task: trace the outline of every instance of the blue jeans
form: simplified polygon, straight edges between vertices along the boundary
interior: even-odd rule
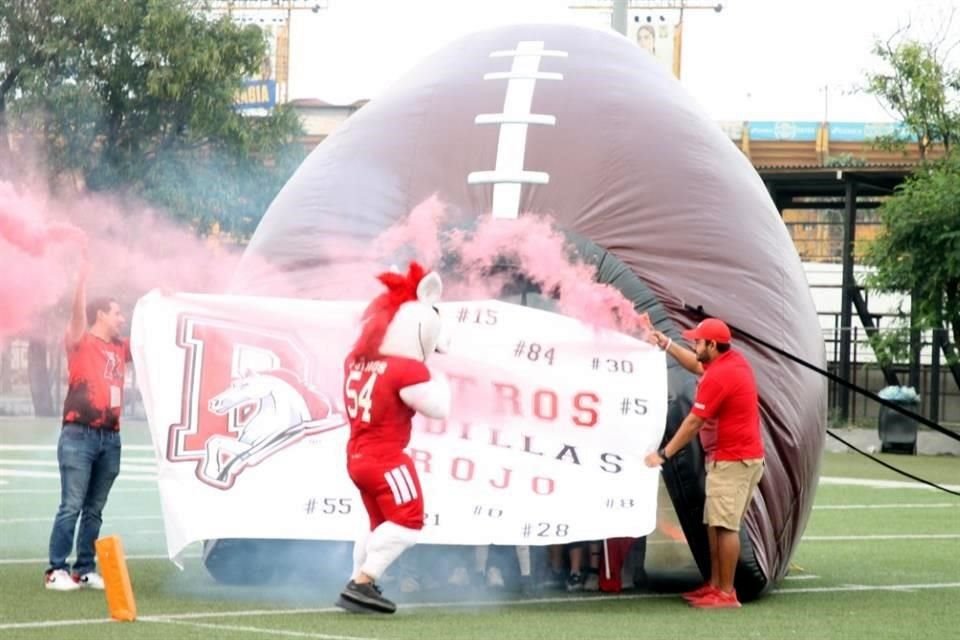
[[[76,561],[73,567],[73,572],[82,575],[96,570],[94,542],[99,536],[102,521],[101,514],[114,481],[119,473],[121,453],[121,441],[119,432],[92,428],[80,424],[68,423],[63,426],[59,439],[57,452],[61,483],[61,501],[54,523],[49,546],[49,570],[68,569],[67,559],[74,546],[74,532],[79,517],[80,524],[76,542]]]

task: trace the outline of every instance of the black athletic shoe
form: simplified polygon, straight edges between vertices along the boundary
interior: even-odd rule
[[[351,580],[340,594],[341,600],[347,601],[343,604],[338,601],[337,605],[352,611],[356,610],[344,604],[357,605],[362,609],[380,613],[393,614],[396,610],[396,604],[382,596],[380,589],[374,583],[357,583]]]
[[[566,584],[566,590],[569,592],[576,592],[584,590],[584,582],[585,580],[583,574],[579,573],[571,573],[567,579]]]
[[[522,575],[519,577],[518,588],[521,595],[526,598],[537,598],[540,594],[536,584],[532,580],[531,576],[524,576]]]

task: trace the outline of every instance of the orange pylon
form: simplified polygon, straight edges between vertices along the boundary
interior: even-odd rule
[[[123,546],[119,536],[113,535],[97,539],[95,545],[105,588],[105,594],[110,615],[114,619],[120,621],[134,621],[136,617],[136,607],[133,590],[128,571]]]

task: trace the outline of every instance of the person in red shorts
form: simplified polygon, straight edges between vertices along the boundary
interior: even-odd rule
[[[61,484],[61,498],[49,541],[49,566],[45,573],[45,587],[50,590],[69,591],[81,588],[104,589],[103,580],[96,570],[94,542],[98,538],[102,522],[101,514],[114,481],[119,473],[121,452],[120,420],[123,404],[123,389],[126,363],[131,360],[129,340],[120,338],[125,319],[116,300],[109,298],[98,298],[86,303],[87,263],[85,259],[77,284],[71,318],[65,337],[69,376],[57,453]],[[71,574],[67,559],[73,549],[76,529],[76,558]]]
[[[397,605],[383,596],[376,582],[391,563],[416,542],[423,525],[424,505],[421,485],[412,460],[404,451],[410,440],[413,416],[418,412],[432,418],[445,418],[450,411],[450,390],[445,378],[429,370],[424,362],[437,348],[441,326],[439,314],[434,305],[440,299],[442,284],[437,273],[426,274],[420,265],[411,263],[407,274],[385,273],[378,277],[388,289],[373,301],[365,312],[361,334],[344,364],[344,398],[351,429],[347,450],[347,471],[360,493],[369,518],[369,532],[355,543],[353,576],[336,600],[338,606],[354,612],[394,613]]]
[[[707,527],[711,558],[711,575],[707,583],[684,596],[692,606],[700,608],[737,608],[741,607],[734,588],[734,576],[740,549],[739,529],[753,494],[764,472],[764,449],[760,426],[758,397],[754,373],[744,356],[731,348],[731,331],[721,319],[709,318],[681,335],[694,343],[694,351],[679,346],[661,332],[653,332],[650,340],[669,353],[685,368],[700,377],[692,409],[670,441],[658,451],[647,455],[645,461],[649,467],[660,466],[684,447],[699,432],[706,457],[706,499],[704,509],[704,523]]]

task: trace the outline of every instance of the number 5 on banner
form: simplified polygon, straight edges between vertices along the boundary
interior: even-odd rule
[[[372,372],[368,380],[360,389],[359,394],[354,387],[354,383],[362,379],[363,372],[359,371],[351,371],[348,376],[345,386],[345,392],[348,402],[347,410],[348,414],[351,419],[356,419],[359,409],[363,409],[361,421],[369,423],[371,418],[372,400],[372,394],[374,386],[378,376],[377,372]]]

